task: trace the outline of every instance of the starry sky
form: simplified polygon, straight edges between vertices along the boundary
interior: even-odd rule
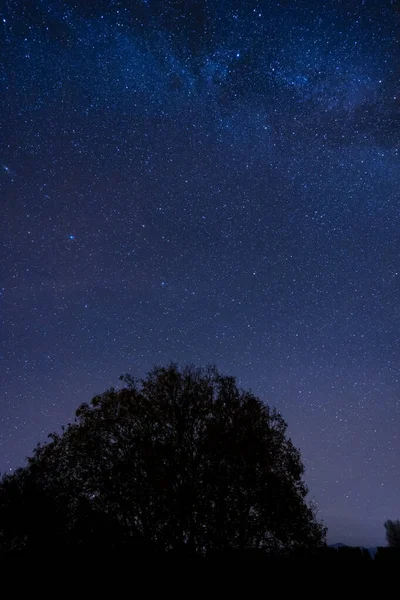
[[[383,520],[400,518],[400,383],[399,379],[400,265],[400,4],[393,0],[156,0],[118,1],[0,0],[0,242],[0,345],[1,349],[0,468],[3,473],[21,465],[36,443],[71,419],[78,404],[116,383],[121,372],[142,376],[155,364],[214,364],[282,412],[307,467],[306,480],[329,529],[328,541],[371,545],[384,542]]]

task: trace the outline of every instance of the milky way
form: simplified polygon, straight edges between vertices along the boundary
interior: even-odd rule
[[[1,338],[0,468],[5,471],[19,466],[38,440],[70,420],[77,405],[116,383],[121,372],[143,375],[155,363],[214,364],[281,411],[307,466],[306,480],[329,529],[329,540],[365,544],[383,543],[383,520],[400,517],[400,385],[399,381],[400,251],[400,13],[398,2],[369,0],[256,2],[212,1],[65,2],[46,0],[34,2],[2,2],[0,13],[1,49],[0,72],[0,170],[2,258],[0,292]]]

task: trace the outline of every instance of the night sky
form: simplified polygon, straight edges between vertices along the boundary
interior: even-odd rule
[[[370,545],[384,542],[383,520],[400,518],[400,287],[400,4],[389,0],[290,0],[282,1],[174,0],[102,1],[0,1],[0,66],[1,332],[0,471],[13,470],[46,434],[71,420],[78,405],[117,382],[121,372],[142,376],[155,364],[214,364],[282,412],[307,467],[306,480],[329,529],[328,541]]]

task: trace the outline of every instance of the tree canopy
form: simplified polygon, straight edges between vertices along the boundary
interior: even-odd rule
[[[385,529],[386,533],[386,539],[389,547],[394,548],[400,549],[400,521],[398,520],[395,521],[391,520],[387,520],[384,524]]]
[[[287,424],[276,410],[271,409],[250,392],[239,389],[234,378],[221,375],[215,368],[200,369],[171,365],[166,368],[155,367],[142,381],[124,375],[122,389],[111,389],[79,407],[74,422],[58,433],[51,434],[48,442],[37,446],[25,467],[3,477],[0,484],[0,547],[3,552],[30,552],[47,548],[94,548],[104,550],[120,549],[144,552],[164,552],[211,556],[220,553],[262,551],[275,554],[324,545],[326,529],[317,521],[314,509],[306,500],[308,490],[303,479],[304,469],[299,452],[286,435]]]

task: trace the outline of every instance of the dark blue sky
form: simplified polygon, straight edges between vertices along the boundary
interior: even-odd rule
[[[1,295],[1,343],[0,469],[14,469],[47,433],[72,419],[76,406],[116,382],[121,372],[143,375],[155,363],[213,363],[281,411],[307,466],[306,480],[328,527],[330,542],[383,544],[385,519],[400,517],[400,385],[399,381],[400,265],[400,4],[386,0],[220,1],[1,1],[0,99]]]

